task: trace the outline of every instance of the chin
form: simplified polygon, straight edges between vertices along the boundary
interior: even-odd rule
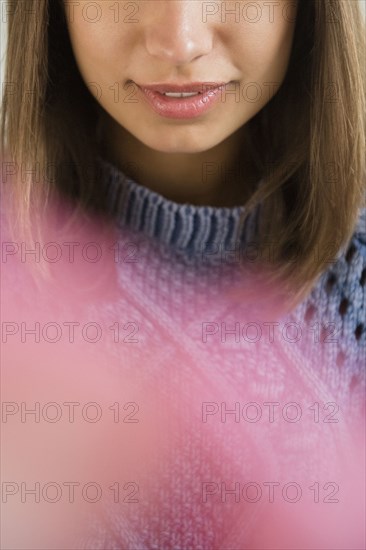
[[[170,131],[168,135],[164,136],[162,132],[159,135],[151,137],[140,136],[136,136],[144,145],[160,153],[192,154],[201,153],[207,151],[219,144],[224,138],[221,140],[214,140],[201,137],[196,137],[191,135],[187,136],[182,136],[178,135],[178,131]]]
[[[196,154],[204,152],[212,148],[210,147],[189,147],[169,146],[163,147],[158,145],[154,146],[152,145],[148,145],[149,147],[157,152],[171,154]]]

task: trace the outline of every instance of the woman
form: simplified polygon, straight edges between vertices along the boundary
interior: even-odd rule
[[[141,492],[136,501],[102,498],[91,522],[77,516],[78,548],[297,548],[362,547],[362,522],[356,514],[349,518],[350,504],[363,505],[359,482],[361,458],[349,474],[344,467],[359,450],[364,400],[365,222],[364,218],[365,144],[364,27],[358,3],[345,1],[215,2],[169,1],[127,2],[38,2],[9,4],[9,43],[2,111],[4,215],[13,238],[4,240],[9,277],[17,276],[23,304],[5,294],[8,309],[7,342],[30,344],[22,322],[39,317],[39,344],[31,365],[40,365],[39,380],[30,377],[28,400],[67,402],[67,388],[76,383],[75,401],[103,403],[105,412],[120,402],[142,412],[134,432],[121,434],[104,425],[90,435],[82,424],[74,442],[88,472],[112,488],[117,479]],[[50,320],[63,329],[76,322],[85,330],[73,349],[48,333]],[[27,376],[22,349],[19,360],[11,344],[7,349],[7,371]],[[44,533],[43,544],[65,545],[57,522]],[[60,345],[56,366],[48,373],[49,344]],[[98,344],[90,376],[85,373],[90,344]],[[31,262],[22,244],[36,240],[39,245]],[[49,399],[49,383],[59,380],[59,398]],[[28,265],[40,290],[34,296],[27,278]],[[69,480],[71,471],[53,457],[59,470]],[[54,439],[68,446],[66,429]],[[71,508],[66,505],[60,517],[69,517]],[[96,437],[98,453],[89,457]],[[32,468],[22,474],[34,479]],[[16,394],[16,379],[8,386]],[[50,435],[38,433],[38,443]],[[10,527],[15,546],[20,541]]]

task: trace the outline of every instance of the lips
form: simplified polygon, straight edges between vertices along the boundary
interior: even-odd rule
[[[202,82],[193,82],[184,84],[170,83],[160,83],[145,85],[137,85],[142,97],[152,109],[157,114],[165,118],[176,119],[194,119],[203,115],[212,109],[221,97],[222,92],[226,83]]]
[[[166,92],[175,93],[204,93],[218,88],[223,86],[228,83],[222,82],[214,82],[198,82],[182,84],[170,83],[159,83],[147,85],[143,84],[137,84],[141,89],[148,90],[156,92],[163,94]]]

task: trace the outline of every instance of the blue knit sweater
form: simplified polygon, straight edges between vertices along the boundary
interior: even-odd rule
[[[240,259],[244,256],[248,262],[255,261],[257,254],[255,244],[256,226],[260,211],[259,207],[248,217],[243,228],[239,223],[244,207],[220,208],[175,203],[154,192],[126,177],[106,160],[101,165],[105,172],[105,180],[111,214],[120,228],[128,228],[143,238],[143,243],[158,247],[174,258],[179,258],[184,265],[190,265],[199,270],[208,265],[210,270],[219,266],[227,278],[229,272],[233,276]],[[338,252],[337,261],[329,263],[329,269],[325,271],[307,299],[292,312],[291,319],[295,322],[304,324],[313,321],[320,323],[334,323],[334,327],[329,326],[328,340],[334,340],[337,331],[337,355],[332,355],[331,364],[341,365],[346,361],[362,363],[366,352],[366,297],[365,293],[366,273],[366,208],[362,208],[353,237],[347,248]],[[352,387],[357,386],[355,378],[352,383]],[[327,335],[323,333],[323,339],[327,340]],[[333,339],[331,333],[334,329]]]
[[[58,283],[31,296],[27,292],[24,309],[42,316],[40,302],[57,304],[56,310],[78,312],[78,322],[96,321],[105,334],[115,334],[116,322],[120,328],[119,338],[82,346],[82,354],[95,366],[96,390],[102,392],[105,401],[138,404],[138,423],[121,425],[117,433],[107,426],[100,441],[93,444],[98,461],[95,472],[103,472],[103,480],[111,485],[118,479],[127,495],[129,482],[135,490],[135,499],[112,500],[110,490],[95,508],[89,506],[90,516],[70,548],[147,550],[207,550],[253,548],[361,548],[364,543],[362,521],[349,510],[362,506],[361,468],[357,460],[364,424],[366,334],[365,328],[366,236],[366,211],[362,211],[352,240],[320,278],[307,298],[289,314],[277,316],[275,309],[262,309],[261,290],[239,270],[238,255],[244,254],[249,263],[255,255],[253,245],[260,208],[253,212],[242,227],[239,223],[242,207],[218,208],[175,203],[129,179],[108,162],[100,160],[102,184],[107,192],[110,215],[117,230],[113,241],[106,239],[112,273],[94,275],[92,262],[83,265],[80,273],[68,265],[65,272],[58,268]],[[94,376],[81,363],[75,347],[58,352],[61,364],[77,366],[83,384]],[[85,439],[74,442],[86,470],[92,459],[85,451],[88,434],[85,428]],[[83,289],[99,277],[102,282],[103,295],[90,293],[83,299]],[[20,290],[24,284],[24,264],[10,275]],[[94,240],[88,233],[85,242]]]
[[[136,510],[107,507],[103,521],[95,520],[94,531],[83,548],[180,549],[267,548],[278,547],[305,548],[358,547],[363,536],[357,527],[347,530],[344,508],[336,520],[326,508],[315,511],[309,507],[283,511],[277,499],[277,511],[262,502],[262,516],[252,503],[239,511],[237,495],[223,496],[222,483],[233,491],[237,482],[263,480],[281,482],[298,481],[304,494],[313,481],[327,488],[326,482],[343,486],[343,505],[358,502],[351,480],[343,478],[344,456],[355,455],[352,440],[357,441],[357,428],[364,415],[366,339],[365,323],[366,239],[366,218],[363,210],[351,241],[320,279],[306,300],[290,313],[281,317],[259,311],[248,297],[258,297],[258,291],[251,288],[243,295],[231,291],[247,286],[242,274],[237,270],[238,252],[248,251],[247,262],[253,257],[253,241],[260,209],[249,216],[244,227],[238,226],[242,208],[216,208],[175,203],[125,177],[109,163],[104,163],[110,211],[121,231],[121,243],[137,241],[141,262],[119,264],[117,270],[120,288],[128,289],[128,305],[119,306],[142,325],[148,344],[137,349],[132,367],[150,380],[151,391],[160,386],[163,415],[178,409],[187,422],[181,421],[182,439],[163,433],[159,442],[160,455],[146,484],[148,497]],[[265,402],[296,409],[300,421],[277,426],[273,410],[273,423],[267,418],[263,425],[252,419],[264,414]],[[213,404],[213,433],[208,434],[195,414],[205,401]],[[201,486],[208,481],[217,493],[202,504]],[[320,405],[324,419],[304,419],[305,413]],[[243,428],[243,408],[238,418],[239,403],[253,403]],[[343,527],[332,531],[335,520]],[[291,520],[296,526],[291,534]]]

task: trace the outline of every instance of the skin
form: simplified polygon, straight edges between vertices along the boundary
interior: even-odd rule
[[[246,154],[247,122],[267,104],[282,84],[286,74],[293,41],[298,0],[281,0],[248,2],[184,0],[99,1],[98,10],[88,0],[81,0],[73,6],[64,0],[70,39],[77,64],[84,80],[102,108],[101,132],[104,155],[137,181],[171,200],[198,205],[227,206],[243,203],[251,195],[253,182],[259,177],[250,158]],[[227,92],[211,111],[195,119],[183,120],[165,118],[156,113],[142,98],[135,84],[203,82],[231,82],[227,90],[236,90],[239,96]],[[230,15],[237,5],[239,12]]]

